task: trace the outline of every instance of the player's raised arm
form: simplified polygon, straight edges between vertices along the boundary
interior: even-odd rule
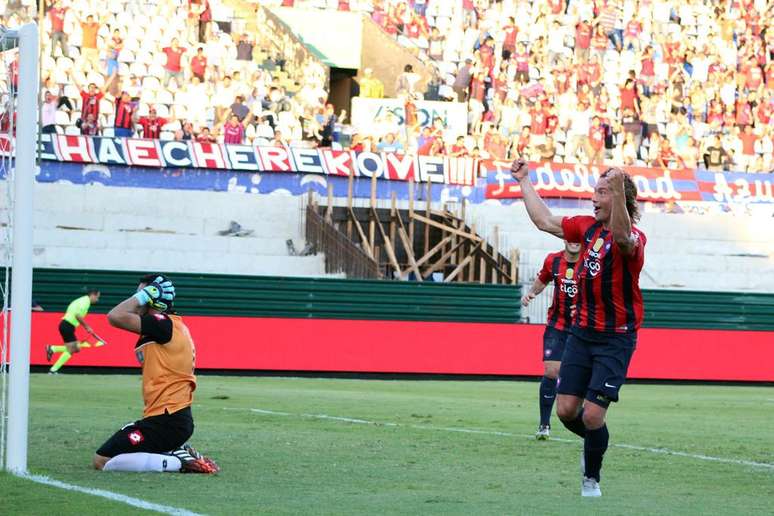
[[[109,322],[112,326],[139,334],[141,333],[141,321],[140,312],[143,306],[135,296],[126,299],[111,309],[107,316]]]
[[[614,168],[608,171],[604,176],[608,179],[608,185],[612,199],[610,221],[610,228],[615,242],[624,254],[629,255],[632,253],[636,245],[636,241],[632,235],[632,222],[627,207],[627,199],[625,190],[624,173],[620,169]]]
[[[533,187],[529,175],[527,160],[519,159],[513,162],[511,168],[511,173],[513,178],[519,181],[523,197],[529,217],[538,229],[563,239],[562,216],[554,216]]]

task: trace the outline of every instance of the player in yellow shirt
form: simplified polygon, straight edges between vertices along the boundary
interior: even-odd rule
[[[54,353],[62,353],[50,369],[49,374],[56,374],[63,365],[70,359],[72,355],[79,352],[83,348],[91,347],[93,345],[86,341],[79,341],[76,336],[75,331],[78,326],[83,325],[84,330],[96,339],[95,348],[104,345],[85,320],[91,306],[99,301],[100,291],[96,289],[89,289],[87,294],[72,301],[68,306],[65,314],[59,324],[59,332],[63,340],[64,345],[46,346],[47,359],[50,363]]]
[[[196,382],[194,373],[195,359],[195,347],[188,328],[173,310],[175,288],[169,279],[160,274],[152,274],[142,277],[137,292],[113,308],[108,314],[108,321],[113,326],[140,335],[135,347],[135,353],[142,367],[142,385],[144,404],[143,418],[125,426],[108,439],[97,451],[93,459],[94,468],[105,471],[152,472],[218,473],[219,468],[212,460],[201,455],[185,442],[193,435],[194,426],[191,409]]]

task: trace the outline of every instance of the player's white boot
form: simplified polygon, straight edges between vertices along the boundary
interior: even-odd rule
[[[582,486],[581,493],[582,497],[601,497],[602,495],[598,480],[591,478],[584,477],[582,481]]]
[[[540,425],[535,437],[536,437],[537,440],[548,440],[550,436],[550,425]]]

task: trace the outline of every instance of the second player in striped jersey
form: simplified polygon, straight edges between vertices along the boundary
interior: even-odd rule
[[[543,350],[544,374],[540,383],[539,394],[540,422],[536,437],[539,441],[548,439],[550,434],[550,419],[556,393],[557,381],[561,361],[575,309],[576,299],[578,294],[577,269],[581,247],[579,243],[565,242],[565,249],[548,255],[545,259],[543,266],[529,290],[522,298],[522,305],[526,306],[552,282],[554,288],[552,302],[547,313],[547,321],[543,337]]]

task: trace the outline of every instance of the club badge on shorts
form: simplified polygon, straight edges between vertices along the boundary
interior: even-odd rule
[[[144,437],[141,432],[140,430],[134,430],[128,434],[128,438],[131,444],[131,445],[136,446],[140,444],[144,439]]]

